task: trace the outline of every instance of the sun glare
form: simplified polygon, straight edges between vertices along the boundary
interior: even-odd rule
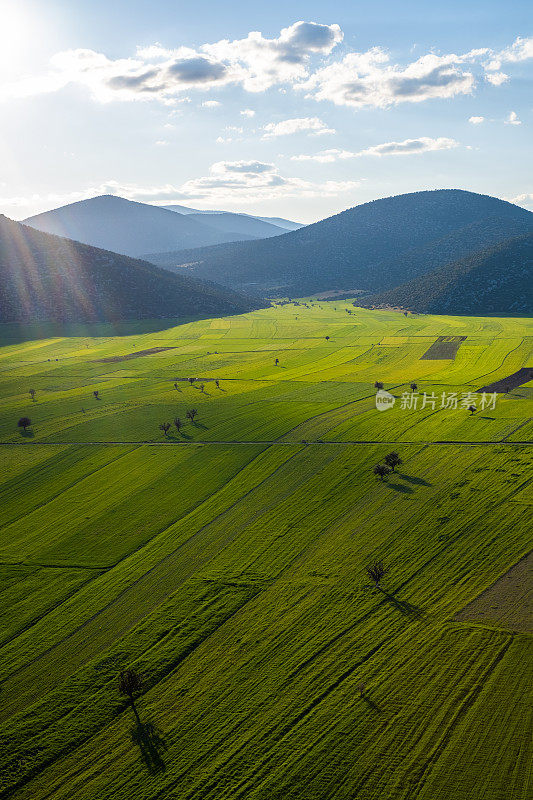
[[[27,50],[29,45],[30,31],[33,27],[28,14],[20,5],[12,0],[0,0],[0,63],[7,64]]]

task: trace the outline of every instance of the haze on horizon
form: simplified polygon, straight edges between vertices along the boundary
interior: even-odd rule
[[[393,2],[294,2],[289,10],[278,0],[255,8],[238,0],[229,8],[208,0],[201,15],[193,7],[163,0],[106,3],[102,0],[1,0],[0,5],[0,101],[2,110],[0,212],[17,219],[98,194],[114,194],[143,202],[219,209],[312,222],[368,200],[424,189],[460,188],[496,196],[533,209],[533,181],[526,165],[531,164],[531,82],[533,58],[529,2],[514,2],[502,19],[501,2],[451,2],[430,8],[420,0],[401,6]]]

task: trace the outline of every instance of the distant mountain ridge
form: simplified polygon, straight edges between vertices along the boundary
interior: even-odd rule
[[[269,305],[263,301],[195,278],[183,273],[177,275],[146,262],[39,231],[0,215],[0,322],[29,322],[40,321],[79,322],[110,321],[189,316],[218,316],[241,313]]]
[[[197,216],[180,214],[158,206],[128,200],[112,195],[104,195],[81,201],[26,218],[23,222],[36,229],[137,258],[150,251],[205,246],[232,241],[256,238],[256,234],[248,234],[245,230],[229,231],[220,225],[211,226]],[[265,226],[266,236],[284,232],[276,228],[271,232],[266,223],[257,221],[256,225]]]
[[[201,215],[208,218],[206,221],[210,224],[212,223],[211,217],[216,215],[221,216],[225,215],[243,217],[253,220],[257,220],[280,228],[283,230],[295,230],[305,226],[304,224],[278,217],[270,217],[254,215],[243,212],[239,213],[216,210],[201,210],[175,204],[171,204],[163,207],[170,210],[186,215]]]
[[[454,314],[529,314],[533,312],[533,233],[511,238],[455,262],[449,263],[393,289],[357,301],[357,305],[368,307],[377,306],[399,307],[421,313]]]
[[[533,213],[500,199],[461,190],[436,190],[419,192],[381,199],[360,205],[324,220],[270,239],[226,244],[177,252],[149,254],[150,261],[172,269],[185,265],[193,274],[241,289],[250,289],[274,296],[311,294],[332,289],[357,289],[372,292],[388,290],[420,275],[475,252],[481,248],[533,230]]]

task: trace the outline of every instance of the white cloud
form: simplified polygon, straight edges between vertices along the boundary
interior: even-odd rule
[[[518,36],[512,45],[498,52],[491,52],[491,61],[486,65],[486,69],[495,71],[501,68],[502,63],[516,63],[533,58],[533,37],[523,38]]]
[[[166,146],[169,144],[168,141],[164,140],[158,140],[154,143],[158,146]]]
[[[515,204],[526,208],[533,207],[533,192],[525,193],[519,194],[513,197],[505,198],[510,202]]]
[[[231,41],[227,40],[204,44],[195,49],[189,47],[165,48],[159,43],[138,49],[134,58],[112,59],[101,53],[87,49],[75,49],[60,52],[51,58],[49,74],[25,78],[1,88],[0,94],[2,98],[23,97],[56,91],[71,83],[87,87],[94,99],[103,102],[114,100],[138,100],[157,99],[170,105],[181,92],[193,89],[205,90],[232,84],[241,84],[248,92],[259,92],[277,84],[296,81],[307,76],[310,62],[313,57],[328,55],[344,36],[339,26],[300,21],[280,31],[279,37],[267,38],[257,31],[250,32],[245,38]]]
[[[214,100],[210,100],[202,102],[202,107],[211,108],[213,108],[221,106],[221,102]]]
[[[511,111],[508,116],[506,120],[504,122],[509,125],[517,126],[522,124],[521,120],[519,119],[517,114],[515,111]]]
[[[180,193],[178,197],[199,200],[242,202],[280,198],[334,196],[350,191],[360,185],[360,181],[329,181],[317,183],[297,178],[282,176],[273,164],[255,161],[239,161],[235,162],[221,161],[212,165],[207,176],[188,181],[180,187]]]
[[[482,124],[485,120],[485,116],[471,116],[468,120],[468,122],[474,125]]]
[[[269,123],[263,127],[264,132],[263,139],[268,139],[286,135],[290,135],[301,132],[307,132],[312,135],[335,134],[335,130],[327,127],[326,123],[316,117],[310,118],[295,118],[287,119],[277,123]]]
[[[459,142],[453,139],[444,137],[435,138],[421,137],[417,139],[409,139],[399,142],[390,142],[377,145],[355,152],[337,149],[324,150],[312,155],[303,155],[293,156],[290,160],[299,161],[314,161],[322,163],[329,163],[339,160],[358,158],[364,156],[409,155],[441,150],[448,150],[460,146]]]
[[[240,115],[248,118],[252,118],[254,117],[256,112],[254,110],[250,109],[247,108],[240,111]]]
[[[476,59],[482,51],[473,51],[461,56],[453,54],[441,56],[429,53],[404,67],[389,63],[389,54],[381,48],[375,47],[365,53],[350,53],[340,61],[321,68],[296,87],[307,91],[309,97],[319,100],[328,100],[338,105],[345,105],[357,108],[368,106],[384,108],[406,102],[414,103],[436,98],[451,98],[458,94],[469,94],[473,91],[475,80],[473,73],[462,65]]]
[[[509,80],[509,76],[502,72],[487,72],[485,77],[486,81],[493,85],[497,86],[501,85]]]
[[[284,93],[287,85],[307,92],[309,97],[355,108],[368,107],[386,108],[402,103],[416,103],[438,98],[448,98],[472,93],[480,77],[497,87],[509,79],[500,66],[533,58],[533,38],[517,38],[510,46],[499,51],[484,47],[462,54],[427,53],[408,63],[392,63],[390,54],[379,45],[364,52],[349,52],[337,61],[331,61],[331,54],[344,38],[339,25],[300,21],[281,30],[279,35],[269,38],[256,30],[239,39],[200,44],[196,47],[165,47],[159,43],[137,49],[134,56],[114,59],[90,49],[74,49],[60,52],[51,58],[49,71],[39,75],[24,77],[0,87],[0,99],[30,96],[57,91],[69,84],[85,87],[94,99],[101,102],[144,100],[157,100],[171,106],[182,101],[183,92],[193,90],[206,91],[230,85],[238,85],[248,92],[262,92],[275,86]],[[249,108],[242,113],[251,117]]]

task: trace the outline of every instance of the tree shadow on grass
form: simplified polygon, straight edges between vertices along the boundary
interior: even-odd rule
[[[193,420],[193,425],[196,427],[206,430],[208,429],[207,426],[201,423],[194,421]]]
[[[415,491],[410,487],[402,484],[396,483],[392,483],[389,481],[387,481],[387,485],[392,489],[398,492],[402,493],[411,494]]]
[[[34,434],[33,430],[26,430],[20,429],[20,435],[25,438],[34,438],[35,434]]]
[[[150,722],[143,723],[137,718],[137,723],[131,730],[131,737],[133,742],[139,747],[142,758],[148,771],[153,774],[166,771],[166,765],[161,754],[168,749],[166,742],[156,727]]]
[[[426,486],[432,486],[432,484],[422,478],[415,476],[408,475],[404,473],[397,473],[398,476],[404,480],[412,484]]]
[[[408,601],[399,599],[392,593],[380,587],[380,590],[387,601],[396,609],[406,616],[412,619],[422,619],[426,617],[426,613],[424,609],[413,604]]]
[[[176,442],[182,442],[187,439],[187,441],[192,439],[191,435],[188,434],[182,431],[181,430],[179,434],[169,434],[166,438],[171,441]]]

